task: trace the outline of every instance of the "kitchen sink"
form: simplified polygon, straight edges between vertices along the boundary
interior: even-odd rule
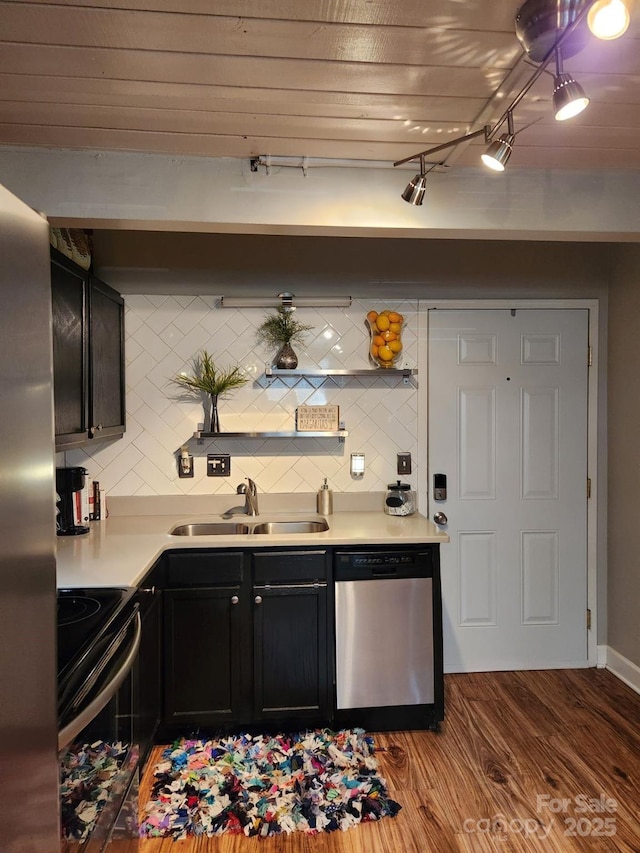
[[[185,536],[212,535],[223,535],[246,534],[251,530],[248,525],[242,523],[230,522],[200,522],[180,525],[170,531],[170,535]]]
[[[232,522],[198,522],[182,524],[170,530],[170,535],[181,536],[234,535],[246,535],[251,533],[264,535],[273,534],[312,533],[323,532],[329,529],[329,525],[325,519],[317,520],[294,520],[290,519],[256,523]]]
[[[279,534],[302,533],[314,533],[326,531],[330,528],[325,519],[318,521],[275,521],[260,523],[254,526],[252,532],[255,534]]]

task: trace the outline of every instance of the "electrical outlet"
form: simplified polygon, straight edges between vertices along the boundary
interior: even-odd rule
[[[397,454],[397,471],[398,475],[408,475],[412,473],[411,457],[411,453],[407,452],[401,452]]]
[[[188,453],[187,449],[184,447],[184,455],[181,453],[177,460],[178,474],[179,478],[194,478],[194,457]]]
[[[225,477],[230,476],[230,454],[207,454],[207,476],[212,477]]]

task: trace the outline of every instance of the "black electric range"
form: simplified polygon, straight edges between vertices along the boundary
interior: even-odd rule
[[[59,729],[63,728],[82,706],[89,702],[93,693],[103,685],[126,648],[138,607],[135,588],[58,589],[58,703]]]

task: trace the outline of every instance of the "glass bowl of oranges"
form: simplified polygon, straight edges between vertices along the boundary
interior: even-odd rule
[[[371,309],[366,316],[366,321],[370,331],[370,342],[369,355],[371,360],[378,366],[384,368],[393,368],[402,354],[402,329],[404,321],[403,315],[393,310],[384,310],[380,312]]]

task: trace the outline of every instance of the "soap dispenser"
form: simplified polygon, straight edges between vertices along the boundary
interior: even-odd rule
[[[317,496],[317,512],[321,515],[329,515],[333,513],[333,495],[332,490],[329,489],[327,479],[328,478],[324,478],[324,482],[322,486],[318,491]]]

